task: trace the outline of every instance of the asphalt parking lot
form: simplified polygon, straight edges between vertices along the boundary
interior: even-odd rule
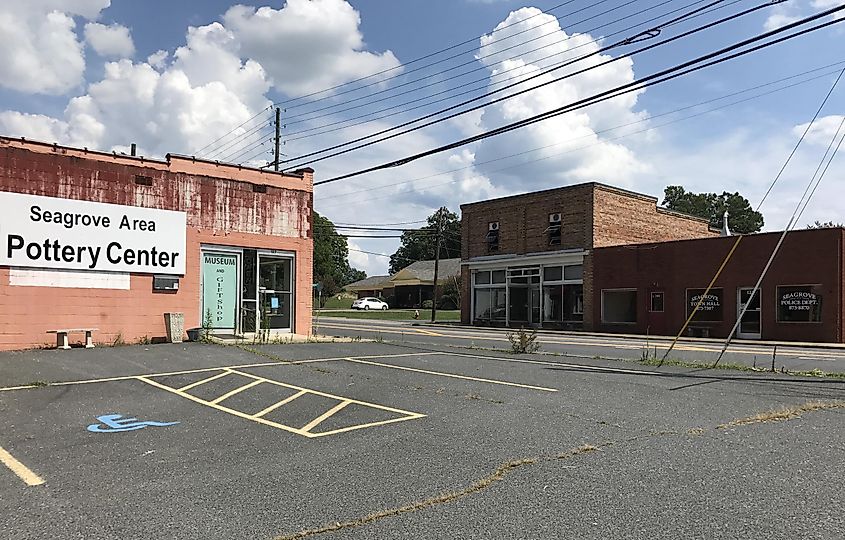
[[[844,537],[845,381],[669,368],[655,373],[644,367],[598,360],[578,364],[544,356],[499,354],[374,343],[315,343],[242,348],[195,344],[0,354],[0,436],[0,537],[13,539],[56,538],[112,539],[157,538],[203,539],[370,538],[840,538]],[[787,419],[775,422],[754,415],[785,407]]]

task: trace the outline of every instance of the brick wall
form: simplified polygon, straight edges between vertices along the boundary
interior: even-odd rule
[[[590,239],[589,214],[592,197],[592,184],[583,184],[574,186],[470,204],[461,206],[462,216],[463,259],[488,255],[486,237],[488,230],[488,223],[498,221],[500,225],[498,254],[525,254],[589,246]],[[550,246],[548,240],[549,217],[551,213],[561,213],[561,245]]]
[[[719,232],[711,231],[706,220],[668,211],[656,206],[657,200],[651,197],[620,190],[598,184],[593,192],[593,247],[598,247],[718,236]]]
[[[49,329],[92,326],[100,329],[95,338],[104,342],[114,341],[118,336],[127,341],[165,336],[163,312],[184,312],[187,328],[200,326],[200,244],[292,251],[296,253],[296,276],[294,332],[307,335],[311,330],[312,236],[311,227],[311,170],[297,175],[283,175],[202,162],[174,156],[165,162],[95,153],[0,138],[0,191],[5,191],[187,212],[186,272],[176,293],[152,293],[152,275],[131,274],[129,290],[10,286],[9,267],[0,268],[0,349],[31,347],[54,343],[54,339],[45,333]],[[152,186],[136,185],[136,175],[152,178]]]
[[[738,237],[723,237],[631,246],[618,246],[594,249],[592,254],[594,287],[591,296],[594,309],[592,316],[594,330],[675,335],[681,328],[687,316],[686,293],[687,288],[705,289]],[[762,339],[801,341],[841,342],[843,338],[842,325],[843,280],[841,267],[843,240],[843,229],[793,231],[788,236],[762,284],[761,295]],[[723,290],[723,321],[709,323],[695,322],[695,327],[708,327],[712,337],[726,337],[736,321],[738,288],[754,286],[781,234],[777,232],[745,236],[714,286]],[[822,285],[822,323],[777,322],[777,289],[779,285]],[[637,288],[637,323],[633,325],[609,325],[601,323],[601,289]],[[662,291],[665,295],[664,313],[650,313],[648,309],[650,291]]]

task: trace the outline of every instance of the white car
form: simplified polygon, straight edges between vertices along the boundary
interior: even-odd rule
[[[389,308],[387,303],[379,299],[371,297],[366,297],[355,300],[352,305],[352,309],[361,310],[368,310],[372,309],[381,310],[388,310]]]

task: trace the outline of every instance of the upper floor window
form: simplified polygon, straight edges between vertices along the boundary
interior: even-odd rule
[[[499,248],[499,221],[488,223],[488,232],[486,236],[486,240],[488,252],[497,252]]]
[[[553,213],[549,215],[549,225],[546,231],[548,234],[548,241],[549,245],[561,245],[561,213]]]

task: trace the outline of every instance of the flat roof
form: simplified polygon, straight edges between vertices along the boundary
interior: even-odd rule
[[[133,156],[113,151],[108,152],[68,146],[27,139],[23,137],[15,138],[0,135],[0,148],[6,147],[26,150],[38,153],[77,157],[90,160],[130,166],[144,167],[173,172],[233,180],[256,184],[311,191],[312,187],[314,170],[309,168],[299,169],[292,172],[281,172],[171,153],[166,154],[165,160],[140,156]]]

